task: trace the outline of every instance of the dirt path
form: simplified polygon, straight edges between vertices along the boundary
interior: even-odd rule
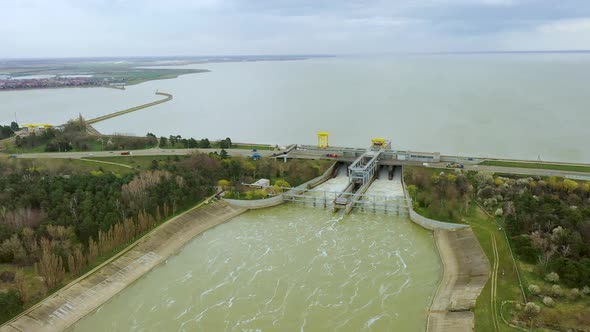
[[[69,284],[57,292],[0,327],[0,332],[57,331],[63,331],[83,317],[96,309],[115,295],[180,249],[195,236],[242,213],[247,210],[231,206],[223,202],[217,202],[201,208],[195,208],[168,221],[140,239],[110,260]]]
[[[499,262],[499,258],[496,240],[495,235],[491,232],[490,232],[492,243],[493,248],[494,258],[493,266],[491,274],[491,297],[492,318],[494,326],[494,330],[497,331],[499,330],[498,314],[497,303],[497,296],[496,298],[497,290],[497,281]]]
[[[88,162],[98,163],[114,165],[126,168],[133,169],[133,167],[129,165],[125,164],[118,163],[105,161],[96,160],[92,159],[80,158],[80,160]]]

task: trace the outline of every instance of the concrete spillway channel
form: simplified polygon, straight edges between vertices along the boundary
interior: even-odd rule
[[[383,166],[378,169],[374,177],[364,184],[360,185],[351,181],[348,175],[349,170],[346,164],[338,164],[334,169],[330,178],[315,186],[299,187],[292,189],[290,193],[285,194],[285,200],[295,202],[303,203],[308,206],[330,208],[333,212],[350,213],[354,208],[364,211],[381,212],[397,214],[406,214],[408,205],[404,193],[401,178],[401,167]]]
[[[371,212],[382,211],[398,214],[407,214],[408,203],[405,197],[401,179],[402,175],[402,171],[401,167],[383,166],[378,174],[378,176],[366,191],[360,200],[354,201],[354,207],[366,211],[373,211]]]
[[[339,163],[335,168],[331,178],[305,192],[305,195],[309,196],[310,199],[304,200],[311,205],[316,206],[330,207],[333,206],[335,201],[342,192],[351,192],[352,188],[347,175],[347,165],[343,163]]]
[[[396,214],[407,213],[407,202],[404,196],[403,188],[401,180],[401,168],[390,166],[381,166],[372,179],[356,189],[352,183],[347,189],[348,191],[342,193],[335,202],[334,211],[344,209],[344,213],[349,213],[356,208],[365,211],[371,211],[375,212],[379,211],[395,213]]]

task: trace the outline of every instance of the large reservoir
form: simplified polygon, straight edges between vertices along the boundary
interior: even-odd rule
[[[357,212],[340,219],[329,211],[288,204],[273,208],[245,213],[196,237],[176,256],[172,257],[75,325],[70,331],[324,331],[418,331],[424,329],[428,309],[441,273],[440,262],[433,242],[432,233],[415,225],[405,218],[392,215]]]
[[[100,132],[145,135],[149,132],[159,135],[217,139],[229,137],[234,141],[285,144],[293,143],[308,144],[315,142],[315,133],[319,130],[331,132],[331,145],[340,146],[366,147],[371,137],[385,137],[392,140],[394,148],[438,152],[454,155],[552,160],[571,162],[590,162],[590,145],[579,143],[587,141],[587,124],[590,120],[590,53],[526,54],[479,54],[412,56],[319,58],[299,61],[216,63],[195,64],[188,67],[208,69],[212,72],[182,76],[176,79],[153,81],[129,87],[124,91],[104,88],[31,90],[0,93],[0,123],[8,124],[17,117],[19,123],[62,123],[81,114],[87,118],[105,114],[158,99],[153,93],[158,90],[174,94],[174,99],[170,102],[102,122],[95,126]]]

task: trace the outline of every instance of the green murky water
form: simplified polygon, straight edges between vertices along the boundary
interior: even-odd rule
[[[441,268],[431,233],[413,224],[407,218],[388,215],[356,213],[339,220],[331,212],[289,204],[270,209],[248,212],[195,238],[176,256],[172,257],[74,326],[71,331],[417,331],[424,330],[427,310],[439,279]]]

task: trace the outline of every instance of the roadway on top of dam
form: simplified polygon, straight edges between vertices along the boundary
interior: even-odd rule
[[[501,173],[522,175],[543,176],[554,176],[582,180],[590,180],[590,173],[584,172],[558,170],[494,166],[490,166],[464,163],[465,170],[480,171],[495,173]],[[56,152],[26,153],[16,154],[16,158],[51,158],[78,159],[92,157],[109,157],[120,156],[121,151],[94,151],[92,152]],[[257,150],[261,157],[274,157],[281,158],[285,156],[290,159],[327,159],[336,161],[351,162],[357,158],[331,157],[327,157],[325,150],[294,150],[285,155],[281,154],[285,151],[274,152],[267,150]],[[132,156],[157,156],[190,155],[194,153],[220,153],[221,149],[171,149],[151,148],[153,149],[132,150]],[[427,167],[447,169],[446,165],[448,161],[462,161],[467,159],[465,157],[457,156],[441,156],[442,162],[429,162]],[[383,164],[418,166],[423,166],[423,162],[412,161],[391,160],[379,162]],[[225,149],[230,156],[239,156],[246,157],[252,155],[252,151],[248,149]],[[521,160],[503,160],[501,161],[528,162],[533,162],[535,161]],[[486,160],[500,160],[496,159],[480,158],[476,160],[482,162]],[[586,164],[574,164],[562,163],[568,165],[577,165],[590,166]],[[354,151],[365,151],[365,149],[348,149]],[[329,151],[340,151],[334,149]]]

